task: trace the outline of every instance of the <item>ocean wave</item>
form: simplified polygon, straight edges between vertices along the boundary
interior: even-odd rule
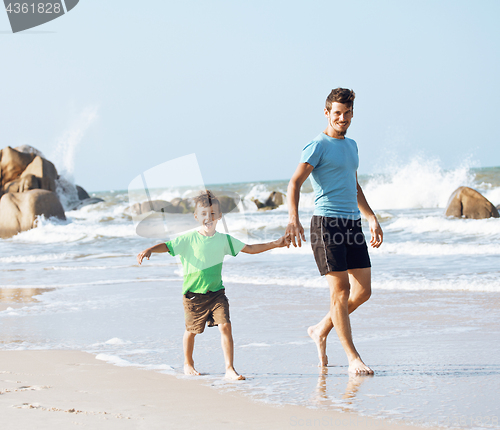
[[[54,266],[44,267],[44,270],[65,271],[77,271],[81,270],[85,271],[90,270],[112,270],[129,268],[137,265],[135,264],[114,266],[110,265],[106,266]]]
[[[407,164],[387,167],[388,174],[376,175],[369,178],[363,188],[365,194],[372,208],[377,209],[433,208],[444,208],[454,190],[461,186],[474,186],[474,175],[468,166],[463,166],[453,170],[443,170],[438,160],[426,160],[419,158],[415,158]]]
[[[104,361],[111,364],[121,367],[131,367],[131,366],[149,370],[161,371],[161,373],[166,373],[170,374],[174,373],[174,367],[166,364],[148,365],[141,364],[126,360],[122,358],[117,355],[113,355],[108,353],[99,353],[94,357],[98,360]],[[133,354],[135,351],[124,351],[124,353]],[[91,353],[95,353],[95,351],[87,351]]]
[[[429,256],[433,255],[438,256],[463,255],[500,255],[500,246],[497,244],[455,244],[433,243],[424,243],[407,241],[409,242],[393,243],[384,243],[379,249],[371,249],[370,251],[373,255],[386,254],[408,255],[419,256]]]
[[[128,284],[148,282],[162,282],[163,287],[167,287],[166,281],[172,281],[177,283],[182,281],[181,277],[163,277],[159,278],[151,278],[129,279],[120,279],[98,280],[86,282],[63,283],[51,284],[42,284],[2,285],[1,287],[4,289],[49,289],[60,288],[81,287],[105,285]]]
[[[29,263],[44,262],[53,261],[72,260],[78,258],[78,254],[66,253],[51,253],[49,254],[27,255],[19,255],[7,257],[0,257],[0,263],[8,264],[15,263]]]
[[[477,274],[469,276],[458,276],[452,279],[426,279],[412,278],[374,279],[372,282],[372,289],[393,290],[397,291],[402,290],[425,291],[438,290],[463,291],[500,292],[500,283],[498,280],[498,274],[488,274],[480,275]],[[232,283],[236,284],[292,286],[298,286],[306,288],[328,288],[327,282],[324,277],[315,276],[307,277],[289,277],[275,278],[265,277],[225,276],[225,284],[228,285]]]
[[[372,289],[403,291],[430,291],[434,290],[447,291],[493,292],[500,293],[500,284],[498,281],[498,275],[493,274],[481,276],[477,274],[473,276],[462,276],[452,279],[435,280],[421,279],[407,279],[375,280],[372,283]]]
[[[36,243],[48,244],[55,243],[87,242],[102,238],[125,238],[136,237],[132,223],[112,223],[105,225],[90,221],[68,218],[67,222],[52,218],[46,219],[43,215],[37,218],[37,227],[27,231],[20,233],[7,240],[13,242]]]
[[[449,218],[442,216],[428,216],[420,218],[403,216],[397,219],[383,228],[388,232],[396,232],[400,231],[406,234],[412,234],[433,233],[437,232],[442,233],[451,233],[466,236],[473,236],[484,235],[490,240],[494,239],[498,240],[500,237],[500,219],[492,218],[479,220],[467,219],[459,219]]]

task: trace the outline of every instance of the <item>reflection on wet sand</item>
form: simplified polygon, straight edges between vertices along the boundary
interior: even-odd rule
[[[319,406],[326,406],[330,407],[334,406],[340,410],[345,412],[352,411],[352,406],[355,402],[357,393],[362,383],[368,379],[373,377],[375,375],[355,375],[349,374],[349,379],[345,390],[341,397],[342,401],[339,401],[333,392],[330,396],[327,393],[327,384],[328,368],[324,367],[320,371],[314,397],[315,403]]]
[[[39,301],[35,297],[49,291],[53,291],[55,289],[28,288],[0,288],[0,312],[10,307],[19,307],[31,303],[35,303]]]
[[[361,375],[351,375],[350,373],[349,378],[344,395],[341,397],[345,400],[352,400],[345,402],[350,405],[355,399],[358,391],[363,382],[370,378],[372,378],[375,376],[373,374]]]

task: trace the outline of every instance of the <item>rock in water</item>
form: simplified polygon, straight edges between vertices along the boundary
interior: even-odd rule
[[[0,151],[0,184],[2,187],[8,183],[18,178],[32,161],[35,157],[35,154],[20,152],[10,147],[6,147]]]
[[[50,191],[55,191],[56,187],[55,182],[58,177],[57,171],[54,165],[49,161],[33,153],[26,153],[7,147],[1,151],[1,159],[0,161],[2,189],[3,192],[23,192],[32,189],[44,189]]]
[[[80,200],[80,202],[71,210],[78,210],[86,206],[96,204],[102,202],[104,202],[104,200],[100,198],[88,198],[86,199]]]
[[[278,191],[273,191],[269,196],[264,205],[266,206],[273,207],[278,207],[282,205],[286,200],[286,195]]]
[[[154,211],[155,212],[177,213],[177,210],[170,202],[162,200],[153,200],[140,203],[136,203],[126,208],[124,212],[130,215],[139,215]]]
[[[11,237],[20,232],[26,231],[35,227],[34,223],[37,216],[43,215],[47,218],[54,217],[65,220],[64,210],[56,194],[50,191],[37,189],[19,193],[7,193],[2,196],[0,200],[0,238],[6,238]]]
[[[234,209],[238,209],[234,199],[232,197],[223,195],[222,196],[218,196],[218,199],[220,203],[220,208],[222,213],[229,213],[233,211]]]
[[[90,197],[90,196],[85,189],[78,185],[76,185],[76,188],[78,195],[79,200],[83,200],[91,198]]]
[[[450,197],[445,213],[446,216],[461,218],[479,219],[492,218],[490,217],[498,218],[500,217],[499,212],[496,207],[479,192],[469,187],[460,187],[454,191]]]
[[[264,211],[276,209],[280,206],[285,203],[286,199],[286,195],[278,191],[273,191],[269,196],[264,203],[263,203],[256,199],[253,199],[253,201],[256,205],[259,211]]]
[[[39,156],[43,158],[45,158],[45,157],[42,152],[35,148],[29,145],[23,145],[19,146],[14,148],[14,149],[20,152],[34,154]]]

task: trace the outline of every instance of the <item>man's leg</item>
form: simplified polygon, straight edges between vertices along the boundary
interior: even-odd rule
[[[238,380],[243,380],[246,378],[243,376],[238,374],[235,370],[233,364],[234,352],[234,348],[232,334],[231,323],[223,323],[218,325],[219,329],[221,333],[221,342],[224,356],[225,360],[226,372],[225,377],[229,379]]]
[[[353,342],[348,308],[348,304],[350,292],[349,277],[347,271],[343,272],[329,272],[326,276],[330,289],[331,298],[330,311],[335,329],[349,361],[349,372],[357,374],[370,374],[374,372],[362,362],[360,355],[355,348]]]
[[[184,373],[187,375],[201,375],[194,367],[193,353],[194,347],[194,343],[196,334],[186,330],[184,334],[183,341],[183,346],[185,359],[184,366]]]
[[[351,313],[370,298],[371,292],[371,268],[364,268],[362,269],[352,269],[348,271],[348,281],[350,286],[350,290],[348,302],[348,313]],[[326,341],[328,335],[334,326],[332,320],[330,310],[318,324],[308,328],[308,334],[316,342],[321,367],[327,366],[328,360],[326,353]]]

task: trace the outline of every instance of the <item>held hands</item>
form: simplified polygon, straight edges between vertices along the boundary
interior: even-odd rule
[[[378,221],[376,217],[371,217],[373,218],[369,218],[369,224],[371,235],[370,245],[374,248],[379,248],[383,241],[383,232]]]
[[[137,260],[140,266],[144,258],[146,258],[149,260],[152,253],[150,248],[148,248],[137,255]]]
[[[281,237],[277,240],[275,241],[276,247],[285,247],[289,248],[291,240],[289,235],[285,234],[285,235]]]
[[[304,231],[303,227],[298,220],[296,221],[291,221],[287,226],[286,230],[286,234],[289,238],[291,243],[294,247],[298,247],[297,246],[297,242],[299,247],[302,245],[302,241],[306,242]]]

